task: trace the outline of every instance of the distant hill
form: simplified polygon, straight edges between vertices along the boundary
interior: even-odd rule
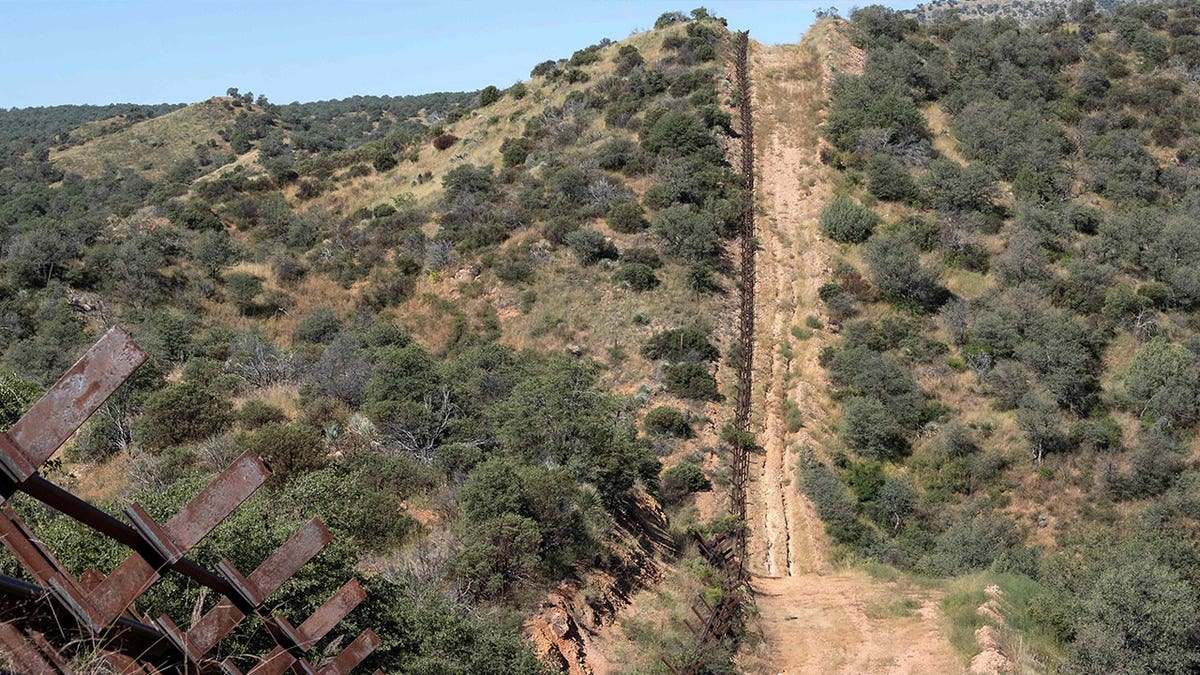
[[[964,19],[983,19],[988,20],[1003,17],[1012,17],[1022,21],[1028,21],[1044,18],[1056,11],[1066,11],[1076,0],[935,0],[924,3],[902,13],[923,22],[931,22],[952,11]],[[1137,0],[1097,0],[1095,4],[1099,9],[1110,11],[1120,4],[1144,4]]]
[[[0,109],[0,138],[11,137],[29,138],[57,133],[79,127],[95,121],[119,117],[133,121],[155,117],[185,106],[181,103],[171,104],[165,103],[148,105],[133,104],[85,105],[69,105]]]
[[[117,130],[109,134],[92,124],[85,129],[97,134],[82,143],[51,153],[51,160],[65,170],[91,178],[101,175],[106,164],[131,169],[149,178],[162,178],[172,165],[195,155],[197,146],[209,146],[228,154],[230,145],[222,138],[219,131],[245,111],[220,99],[211,99],[127,126],[115,125]]]

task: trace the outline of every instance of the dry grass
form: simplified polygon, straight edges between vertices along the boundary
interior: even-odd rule
[[[136,124],[116,132],[99,136],[60,152],[51,152],[50,160],[67,170],[93,179],[102,175],[106,162],[129,168],[153,180],[161,179],[170,167],[181,160],[194,156],[194,147],[214,139],[220,152],[230,152],[229,145],[219,137],[218,131],[233,121],[234,117],[245,109],[227,110],[221,99],[211,99]]]

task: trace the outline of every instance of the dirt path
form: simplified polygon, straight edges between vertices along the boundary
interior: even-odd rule
[[[761,641],[750,640],[740,663],[748,673],[959,673],[964,664],[941,634],[937,593],[905,583],[875,580],[860,571],[835,568],[830,562],[822,524],[798,487],[796,450],[829,433],[831,403],[818,355],[825,343],[821,330],[808,339],[797,339],[792,330],[803,336],[806,316],[820,314],[818,288],[828,279],[830,246],[821,238],[816,218],[832,195],[830,171],[819,160],[818,130],[831,71],[861,69],[862,57],[829,22],[812,29],[800,45],[765,46],[752,44],[751,76],[754,92],[759,198],[765,213],[758,221],[757,304],[754,421],[764,453],[752,461],[748,490],[748,561],[760,617]],[[795,411],[788,420],[788,401],[795,402],[804,426],[795,429]]]

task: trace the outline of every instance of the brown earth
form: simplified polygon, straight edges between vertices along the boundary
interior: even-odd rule
[[[796,45],[765,46],[752,43],[751,73],[756,127],[759,198],[758,238],[755,386],[755,425],[763,451],[752,463],[748,490],[749,528],[748,561],[759,617],[759,639],[747,639],[738,663],[748,673],[960,673],[965,665],[942,634],[938,592],[900,581],[880,581],[861,571],[841,568],[831,562],[823,527],[810,502],[799,492],[796,468],[799,447],[818,448],[832,434],[833,406],[818,355],[830,336],[822,329],[805,339],[805,318],[822,314],[817,290],[830,277],[830,258],[837,248],[820,235],[818,212],[833,196],[832,173],[821,162],[819,124],[824,116],[828,86],[834,73],[860,71],[865,56],[847,41],[844,23],[822,20]],[[794,413],[789,427],[788,400],[799,409],[802,425],[796,429]]]

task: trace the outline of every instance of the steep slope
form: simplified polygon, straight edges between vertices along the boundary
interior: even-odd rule
[[[218,99],[210,99],[118,130],[91,138],[83,143],[51,154],[51,161],[67,171],[94,178],[102,174],[106,164],[110,163],[121,168],[129,168],[151,179],[161,178],[177,162],[195,156],[196,145],[207,145],[211,142],[214,149],[227,153],[230,145],[221,138],[219,131],[234,120],[239,110]]]
[[[757,426],[763,453],[751,468],[749,562],[759,615],[762,641],[745,649],[742,665],[749,672],[958,672],[962,664],[940,632],[936,593],[900,582],[877,581],[860,571],[837,569],[829,558],[823,527],[811,504],[798,490],[797,465],[800,447],[813,447],[832,431],[826,380],[818,363],[823,331],[805,339],[805,318],[819,315],[817,290],[828,277],[830,244],[821,236],[816,217],[832,195],[831,172],[820,163],[818,125],[823,115],[827,87],[834,72],[861,70],[863,54],[850,46],[839,22],[820,22],[799,45],[757,46],[753,51],[752,68],[758,144],[759,197],[766,216],[759,219],[758,287],[756,393]],[[796,409],[804,425],[796,427]]]

